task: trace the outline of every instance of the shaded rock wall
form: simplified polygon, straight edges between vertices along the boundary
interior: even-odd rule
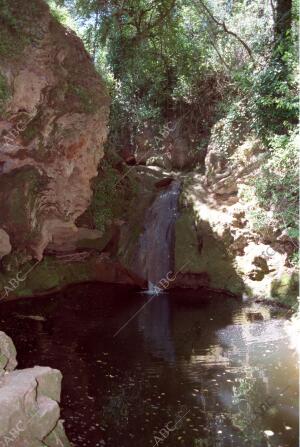
[[[240,296],[244,290],[243,280],[239,276],[234,267],[234,258],[228,251],[224,238],[218,237],[208,221],[199,219],[191,206],[187,207],[181,207],[180,217],[177,221],[176,227],[175,250],[176,272],[180,272],[176,280],[175,285],[179,287],[188,288],[194,288],[203,287],[215,289],[233,293]]]
[[[124,284],[141,287],[147,287],[147,277],[142,275],[136,264],[139,247],[139,239],[145,228],[145,220],[147,211],[157,196],[170,181],[160,186],[160,181],[165,178],[166,173],[155,167],[133,166],[128,173],[128,167],[123,167],[116,178],[110,179],[107,170],[96,178],[94,186],[108,182],[108,187],[111,194],[107,196],[107,188],[100,189],[100,198],[95,194],[92,203],[86,212],[77,221],[80,228],[61,245],[58,232],[49,244],[44,254],[43,260],[36,265],[29,262],[7,273],[2,279],[4,299],[23,296],[29,296],[57,290],[68,284],[95,281]],[[118,188],[112,189],[119,182]],[[18,283],[17,278],[24,279]]]

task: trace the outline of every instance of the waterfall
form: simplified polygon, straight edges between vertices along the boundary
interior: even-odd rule
[[[149,293],[157,294],[160,290],[159,285],[160,280],[165,279],[168,272],[173,271],[174,265],[174,250],[175,224],[178,214],[178,200],[180,192],[180,181],[173,180],[169,186],[160,193],[146,213],[145,220],[145,228],[144,232],[140,237],[139,243],[138,258],[137,260],[142,276],[148,280],[149,289]]]

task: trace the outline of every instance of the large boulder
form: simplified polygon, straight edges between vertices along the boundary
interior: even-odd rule
[[[106,89],[80,39],[69,29],[64,28],[50,13],[47,4],[41,0],[26,2],[9,0],[0,6],[1,28],[0,66],[0,201],[3,208],[0,217],[0,225],[9,236],[12,246],[20,252],[25,252],[30,256],[40,260],[48,244],[61,238],[62,230],[72,236],[76,231],[75,221],[88,207],[92,194],[90,180],[97,175],[97,166],[103,155],[103,147],[106,137],[110,101]],[[8,242],[3,243],[3,232],[0,236],[0,257],[10,252]]]
[[[0,446],[7,446],[12,445],[16,447],[40,447],[45,446],[52,447],[56,446],[69,447],[70,445],[65,433],[60,416],[59,402],[60,402],[62,376],[60,371],[46,367],[36,367],[23,370],[13,370],[16,366],[16,351],[12,341],[6,334],[0,331]],[[1,375],[1,368],[6,373]]]

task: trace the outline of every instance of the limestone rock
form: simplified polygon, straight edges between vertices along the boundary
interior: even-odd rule
[[[58,226],[56,233],[52,238],[52,239],[47,246],[47,251],[53,251],[57,253],[62,252],[74,252],[78,248],[84,249],[85,248],[95,248],[95,249],[99,247],[99,243],[103,238],[103,233],[97,230],[90,229],[86,228],[79,228],[74,225],[65,225]],[[103,245],[105,246],[105,241]]]
[[[43,441],[44,444],[49,447],[68,447],[71,445],[70,444],[66,436],[62,421],[60,420],[59,420],[56,426],[50,433]]]
[[[198,287],[205,286],[230,292],[240,295],[245,294],[265,298],[277,297],[282,300],[293,302],[297,296],[296,275],[292,268],[286,264],[287,256],[291,247],[291,239],[285,250],[286,238],[276,231],[272,231],[272,238],[266,242],[266,235],[262,235],[251,228],[246,218],[247,204],[237,195],[221,196],[208,189],[206,179],[195,173],[192,178],[188,178],[183,188],[184,200],[179,218],[177,222],[175,252],[176,269],[188,262],[186,269],[177,279],[175,285],[182,287]],[[238,200],[232,201],[232,196]]]
[[[0,333],[0,347],[1,353],[3,344],[8,343],[9,347],[5,347],[4,352],[11,351],[11,364],[6,374],[1,376],[0,381],[0,445],[6,446],[11,445],[15,447],[41,447],[46,445],[50,447],[58,446],[69,447],[70,445],[65,433],[60,416],[59,402],[60,398],[62,376],[60,371],[45,367],[36,367],[23,370],[17,370],[9,372],[15,365],[15,349],[10,338],[3,333]]]
[[[27,377],[37,381],[38,389],[37,387],[38,393],[37,397],[45,396],[57,402],[60,402],[61,383],[62,379],[62,374],[57,370],[52,369],[48,367],[36,367],[24,370],[17,370],[14,372],[14,376],[18,381],[18,377],[22,378]]]
[[[191,137],[191,131],[184,123],[182,119],[167,122],[163,124],[162,129],[155,126],[147,125],[140,130],[139,134],[134,136],[135,150],[135,159],[139,164],[143,164],[159,166],[165,169],[172,169],[179,170],[194,166],[200,161],[201,157],[200,151],[196,149],[193,141]]]
[[[199,286],[203,285],[203,274],[209,277],[209,286],[237,293],[264,298],[276,297],[287,302],[295,300],[297,295],[295,270],[288,260],[288,255],[296,251],[298,243],[271,225],[265,225],[260,229],[253,228],[249,217],[255,208],[251,200],[243,194],[244,189],[255,176],[260,174],[259,169],[266,155],[264,147],[259,140],[253,138],[246,122],[238,134],[234,128],[229,132],[225,120],[219,120],[213,128],[205,160],[206,171],[203,176],[196,173],[187,177],[183,189],[183,201],[182,212],[178,224],[182,221],[184,215],[189,214],[190,223],[178,229],[175,251],[177,268],[186,260],[190,260],[189,268],[180,279],[180,285],[188,286],[190,275],[198,275]],[[203,248],[197,252],[197,242],[201,238]],[[198,281],[194,276],[193,284]]]
[[[0,374],[1,376],[1,371],[12,371],[16,368],[17,364],[16,355],[16,350],[14,345],[10,337],[5,334],[4,332],[0,332]]]

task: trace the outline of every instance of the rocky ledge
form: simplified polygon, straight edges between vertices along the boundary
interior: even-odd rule
[[[176,285],[180,287],[205,287],[231,292],[237,295],[265,299],[274,299],[291,306],[295,304],[298,293],[298,269],[290,262],[290,255],[298,251],[298,241],[288,236],[286,231],[277,229],[271,220],[260,229],[255,228],[251,216],[257,209],[257,204],[243,193],[250,181],[261,176],[261,160],[264,152],[259,142],[250,139],[234,149],[233,153],[244,154],[238,158],[238,162],[227,171],[226,164],[217,151],[210,146],[205,160],[206,170],[204,175],[197,172],[186,174],[183,184],[180,207],[180,215],[176,225],[176,245],[175,250],[176,270],[181,272],[178,276]]]

